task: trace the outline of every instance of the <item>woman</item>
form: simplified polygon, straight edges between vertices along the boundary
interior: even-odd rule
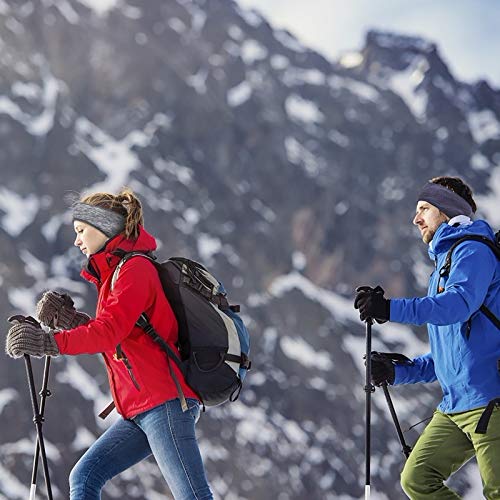
[[[212,499],[195,435],[195,425],[200,413],[198,398],[185,382],[175,363],[171,363],[188,403],[188,411],[182,411],[176,386],[170,375],[165,354],[135,323],[144,311],[158,333],[175,349],[177,338],[177,322],[163,291],[156,268],[147,258],[133,257],[123,265],[115,284],[111,286],[113,272],[124,254],[132,251],[151,252],[156,249],[156,241],[143,227],[143,215],[140,201],[130,190],[124,189],[120,194],[98,193],[87,196],[73,206],[73,221],[76,238],[74,243],[88,258],[81,275],[98,287],[98,300],[95,320],[74,309],[72,299],[48,290],[37,304],[37,314],[40,321],[52,328],[61,329],[47,332],[30,323],[15,324],[8,332],[6,350],[11,357],[69,354],[73,355],[103,353],[114,403],[121,417],[87,451],[72,470],[70,476],[70,500],[99,500],[101,490],[106,481],[152,454],[176,499]]]

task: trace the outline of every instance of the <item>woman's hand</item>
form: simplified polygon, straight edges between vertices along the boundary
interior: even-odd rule
[[[13,358],[19,358],[26,354],[37,357],[41,357],[45,355],[52,356],[60,355],[59,350],[52,331],[47,332],[42,329],[40,325],[33,317],[14,316],[9,318],[9,322],[15,323],[8,331],[5,350],[8,355]]]
[[[85,313],[78,311],[74,308],[74,302],[68,294],[63,294],[53,291],[46,291],[36,305],[36,310],[37,318],[44,324],[52,328],[67,330],[71,329],[86,323],[90,320],[90,316]]]

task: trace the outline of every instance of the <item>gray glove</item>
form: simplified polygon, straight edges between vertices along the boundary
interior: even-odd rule
[[[57,344],[55,341],[53,331],[45,332],[34,318],[21,316],[10,317],[8,321],[15,324],[8,331],[5,350],[8,355],[13,358],[18,358],[26,354],[37,357],[42,357],[45,355],[52,356],[56,356],[60,354]]]
[[[46,291],[36,305],[36,315],[40,322],[50,327],[64,330],[71,329],[86,323],[90,320],[90,316],[85,313],[78,311],[74,308],[74,302],[68,294],[63,294],[53,291]]]

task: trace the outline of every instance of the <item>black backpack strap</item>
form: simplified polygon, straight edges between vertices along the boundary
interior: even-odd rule
[[[482,414],[475,429],[475,433],[482,434],[486,434],[488,425],[495,406],[500,406],[500,398],[495,398],[489,402]]]
[[[457,246],[466,241],[476,241],[485,244],[493,251],[496,256],[500,259],[500,246],[498,242],[499,240],[500,231],[495,234],[495,242],[485,236],[472,234],[465,236],[454,242],[448,251],[443,267],[439,271],[439,277],[437,285],[437,293],[440,293],[440,279],[449,275],[451,267],[453,252]],[[482,304],[479,310],[495,325],[497,329],[500,329],[500,319],[484,304]],[[471,330],[472,316],[467,322],[467,328],[466,337],[469,338]]]
[[[150,322],[146,314],[143,312],[136,323],[154,342],[158,344],[165,353],[167,357],[167,361],[170,374],[175,384],[181,404],[183,412],[188,411],[188,406],[180,383],[171,365],[170,360],[171,359],[175,362],[181,372],[182,372],[182,365],[177,354],[173,351],[165,340],[159,336]]]

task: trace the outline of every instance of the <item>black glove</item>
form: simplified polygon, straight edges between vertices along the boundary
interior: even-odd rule
[[[395,370],[393,362],[389,359],[383,356],[378,356],[379,353],[375,352],[371,352],[371,379],[372,383],[376,386],[380,386],[384,383],[391,385],[394,383],[395,377]]]
[[[36,308],[37,318],[44,324],[52,328],[64,329],[65,330],[77,327],[88,322],[90,318],[87,314],[76,310],[74,307],[74,302],[68,294],[63,294],[53,291],[46,291],[38,302]]]
[[[7,336],[5,350],[8,355],[13,358],[18,358],[26,354],[33,356],[40,357],[45,355],[52,356],[56,356],[60,354],[57,344],[55,341],[53,331],[45,332],[34,318],[19,315],[10,317],[8,321],[15,324],[9,329]]]
[[[356,294],[354,304],[355,309],[359,309],[361,321],[365,321],[370,318],[375,320],[381,324],[389,320],[390,316],[390,301],[384,297],[384,291],[379,285],[375,288],[367,286],[361,286],[356,289]]]
[[[392,385],[395,379],[395,365],[412,365],[414,362],[404,355],[399,353],[383,353],[375,351],[371,351],[371,382],[378,387],[385,383]]]

